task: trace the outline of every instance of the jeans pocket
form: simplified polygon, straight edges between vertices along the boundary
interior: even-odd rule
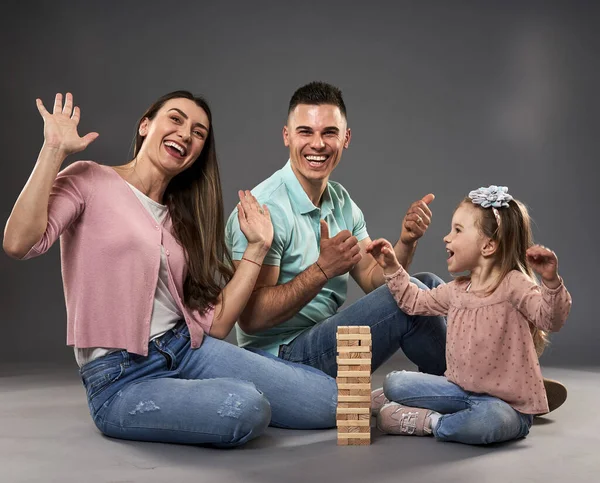
[[[177,336],[182,338],[186,340],[191,340],[191,336],[189,332],[189,328],[187,326],[185,322],[180,322],[173,330]]]
[[[122,375],[124,371],[124,363],[116,363],[114,364],[100,364],[82,372],[81,377],[86,390],[89,401],[99,394],[111,384],[118,380]]]
[[[285,359],[286,351],[288,347],[288,344],[282,344],[279,346],[278,355],[277,357],[281,359]]]

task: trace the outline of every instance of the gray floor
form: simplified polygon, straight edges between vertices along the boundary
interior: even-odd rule
[[[431,438],[388,436],[373,431],[373,444],[368,447],[337,447],[335,430],[321,431],[296,431],[269,429],[264,436],[240,449],[220,450],[187,446],[119,441],[103,437],[96,429],[89,416],[83,390],[75,368],[0,367],[0,481],[5,482],[204,482],[337,482],[479,482],[600,482],[600,416],[597,409],[600,398],[600,368],[544,368],[545,376],[562,380],[569,388],[569,399],[564,406],[544,418],[538,418],[526,440],[485,448],[438,442]],[[375,388],[390,369],[411,368],[398,356],[376,372],[373,379]]]

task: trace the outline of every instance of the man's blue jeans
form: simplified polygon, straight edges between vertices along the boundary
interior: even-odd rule
[[[309,365],[335,377],[337,372],[336,355],[336,332],[338,326],[351,326],[362,325],[371,327],[372,347],[372,371],[374,371],[400,348],[410,360],[418,366],[419,370],[431,374],[442,375],[446,368],[445,354],[446,336],[446,322],[444,317],[408,316],[401,311],[386,285],[384,285],[364,296],[344,310],[319,323],[302,333],[290,343],[280,347],[279,357],[285,360]],[[420,273],[410,280],[422,288],[430,289],[444,283],[438,276],[428,273]]]
[[[337,387],[334,379],[313,368],[259,355],[206,335],[200,348],[191,350],[188,327],[182,322],[161,337],[150,342],[148,357],[141,356],[122,351],[110,353],[83,366],[80,372],[87,394],[90,411],[96,425],[102,433],[115,438],[135,440],[213,445],[223,447],[240,445],[260,435],[269,424],[285,428],[310,429],[334,427],[337,399]]]
[[[502,442],[525,437],[529,432],[533,419],[532,415],[520,413],[500,399],[492,396],[465,391],[459,386],[449,381],[445,377],[406,371],[394,371],[386,376],[383,387],[385,396],[390,400],[406,406],[430,409],[443,414],[433,429],[434,436],[441,441],[450,441],[478,445]]]

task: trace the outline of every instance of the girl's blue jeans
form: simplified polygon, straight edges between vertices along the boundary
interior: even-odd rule
[[[212,445],[219,447],[238,446],[260,435],[269,424],[283,428],[310,429],[334,427],[337,399],[337,389],[335,380],[318,370],[272,357],[265,357],[206,335],[200,348],[191,350],[189,332],[184,322],[180,322],[176,327],[150,343],[148,356],[135,355],[123,350],[111,353],[90,362],[82,367],[80,373],[87,392],[88,403],[93,420],[100,431],[110,437],[133,440]]]
[[[383,386],[385,397],[405,406],[430,409],[443,414],[433,429],[434,436],[440,441],[453,441],[468,444],[478,445],[502,442],[525,437],[529,432],[533,419],[532,415],[518,412],[505,402],[492,396],[465,391],[459,386],[449,381],[443,376],[403,371],[394,371],[386,376]]]

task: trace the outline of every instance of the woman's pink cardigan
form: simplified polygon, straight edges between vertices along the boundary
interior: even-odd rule
[[[147,355],[149,339],[151,314],[159,269],[162,244],[167,255],[170,291],[181,311],[191,334],[191,348],[198,348],[213,322],[214,307],[202,314],[183,305],[183,284],[186,272],[185,253],[172,234],[172,224],[169,216],[160,226],[141,203],[128,185],[112,168],[89,161],[80,161],[72,164],[59,173],[54,183],[49,200],[47,229],[41,239],[23,258],[28,259],[45,253],[60,236],[62,274],[67,311],[67,344],[81,348],[99,347],[110,348],[121,348],[136,354]]]

